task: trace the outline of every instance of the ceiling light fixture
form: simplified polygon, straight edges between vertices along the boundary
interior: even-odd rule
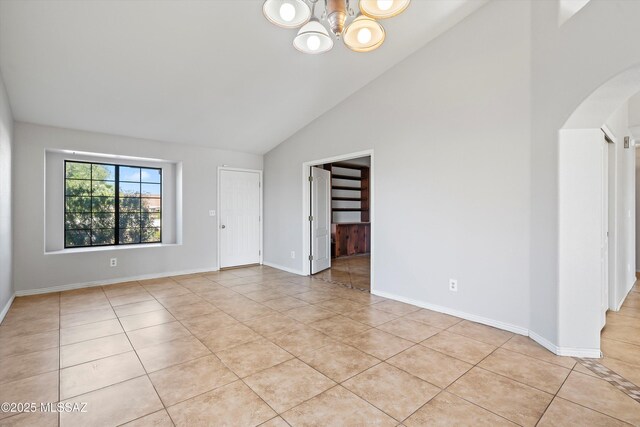
[[[362,14],[374,19],[385,19],[393,17],[403,12],[408,6],[411,0],[359,0],[359,8]]]
[[[316,18],[312,18],[309,22],[302,27],[299,31],[293,42],[295,48],[304,53],[313,54],[318,54],[326,52],[333,48],[334,43],[327,30]]]
[[[359,15],[346,29],[344,33],[343,40],[346,46],[350,49],[357,52],[368,52],[376,49],[384,42],[386,34],[384,28],[375,20],[364,15]]]
[[[311,10],[308,4],[303,0],[266,0],[263,5],[263,13],[268,20],[274,24],[283,28],[297,28],[303,25],[309,21],[311,17]]]
[[[350,49],[357,52],[370,52],[381,46],[386,36],[385,30],[377,20],[388,18],[398,15],[408,7],[410,0],[359,0],[358,6],[361,12],[357,15],[350,6],[350,0],[324,0],[324,10],[320,18],[315,18],[315,7],[318,0],[265,0],[263,7],[263,13],[269,21],[283,28],[296,28],[301,27],[293,42],[294,47],[301,52],[311,54],[317,54],[329,51],[333,48],[334,42],[331,33],[336,39],[342,38],[346,46]]]

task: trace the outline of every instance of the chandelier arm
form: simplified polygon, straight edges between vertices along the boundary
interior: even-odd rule
[[[315,8],[318,1],[319,0],[309,0],[311,3],[311,16],[314,17],[315,15]]]
[[[350,6],[350,0],[346,0],[346,9],[349,16],[354,16],[354,12],[353,10]]]

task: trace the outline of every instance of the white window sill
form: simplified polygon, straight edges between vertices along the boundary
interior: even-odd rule
[[[116,251],[137,249],[139,250],[155,248],[172,247],[181,246],[181,243],[160,243],[158,244],[136,244],[116,246],[85,247],[81,248],[68,248],[59,250],[45,251],[45,255],[51,255],[68,254],[92,252]]]

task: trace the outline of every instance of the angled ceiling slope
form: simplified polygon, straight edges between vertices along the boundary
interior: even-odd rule
[[[291,46],[296,30],[283,30],[272,25],[261,15],[262,0],[177,1],[157,2],[129,1],[5,0],[0,2],[0,69],[6,85],[15,119],[19,121],[165,141],[188,143],[255,153],[266,152],[483,5],[485,0],[414,0],[403,14],[384,23],[389,34],[383,47],[372,53],[362,54],[351,52],[339,43],[331,52],[321,55],[303,55]]]

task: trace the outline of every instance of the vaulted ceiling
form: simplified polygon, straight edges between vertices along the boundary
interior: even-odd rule
[[[55,126],[258,153],[266,152],[424,45],[453,26],[484,4],[486,0],[414,0],[404,13],[384,23],[388,38],[379,50],[364,54],[351,52],[339,42],[330,53],[305,56],[294,49],[291,42],[297,30],[283,30],[269,23],[261,13],[262,0],[150,1],[2,0],[0,4],[0,68],[16,120]]]

